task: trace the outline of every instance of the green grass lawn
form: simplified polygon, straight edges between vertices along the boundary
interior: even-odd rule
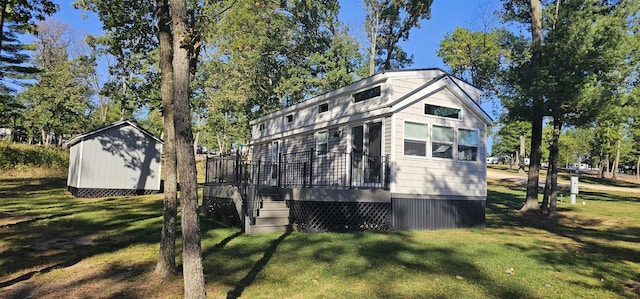
[[[250,236],[202,217],[203,256],[209,297],[281,298],[626,298],[639,296],[628,289],[633,281],[640,281],[640,194],[582,192],[577,205],[559,202],[560,218],[552,221],[537,213],[523,214],[516,213],[524,197],[523,191],[509,185],[491,184],[489,188],[487,207],[487,228],[431,231],[332,233],[311,234],[293,233]],[[69,298],[181,298],[182,286],[180,275],[163,282],[153,277],[161,226],[162,199],[159,195],[122,198],[75,199],[65,191],[65,180],[60,178],[0,178],[0,297]]]

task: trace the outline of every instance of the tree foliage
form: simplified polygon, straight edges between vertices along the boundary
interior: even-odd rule
[[[431,8],[432,0],[410,0],[406,1],[394,0],[364,0],[366,14],[365,27],[370,45],[369,46],[369,75],[373,75],[377,71],[396,69],[400,69],[413,64],[413,56],[407,53],[400,47],[399,42],[408,40],[411,29],[416,28],[420,28],[420,22],[424,19],[430,19],[431,15]]]

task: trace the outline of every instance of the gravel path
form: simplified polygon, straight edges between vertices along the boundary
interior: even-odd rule
[[[591,190],[612,191],[623,192],[636,193],[640,193],[640,188],[619,187],[615,186],[611,186],[596,184],[592,184],[580,182],[579,187],[581,190],[582,188]],[[516,181],[521,181],[522,183],[526,183],[527,178],[526,174],[519,174],[506,172],[502,171],[498,171],[493,169],[487,169],[487,174],[488,178],[501,179],[506,179]],[[569,187],[569,181],[565,180],[559,179],[558,184],[563,187]],[[540,181],[540,186],[544,186],[544,178],[542,175]]]

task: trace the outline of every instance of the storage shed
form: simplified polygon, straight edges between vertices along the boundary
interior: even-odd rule
[[[163,141],[133,122],[124,120],[106,126],[75,137],[64,144],[70,151],[70,157],[67,186],[69,191],[76,197],[95,197],[140,195],[158,193],[161,189],[161,165]]]

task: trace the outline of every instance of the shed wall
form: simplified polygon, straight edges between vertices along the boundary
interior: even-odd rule
[[[69,164],[68,177],[67,186],[78,187],[78,179],[79,173],[80,167],[79,169],[80,161],[80,150],[81,144],[79,143],[70,148],[70,159]]]
[[[158,143],[131,126],[122,126],[103,131],[82,141],[83,145],[82,159],[80,167],[81,177],[79,188],[131,189],[136,190],[160,190],[160,180],[162,144]]]

